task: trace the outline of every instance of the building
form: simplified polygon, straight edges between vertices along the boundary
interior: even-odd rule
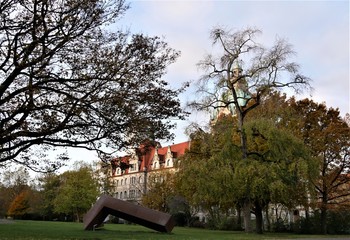
[[[152,173],[152,172],[167,171],[173,171],[175,170],[174,166],[177,159],[185,153],[186,149],[190,149],[190,142],[189,141],[163,147],[161,147],[159,143],[155,144],[148,143],[142,145],[138,148],[130,151],[130,154],[125,156],[116,158],[111,161],[111,170],[109,173],[111,176],[111,182],[114,187],[113,192],[114,197],[124,200],[135,202],[140,202],[142,195],[147,192],[147,180]]]

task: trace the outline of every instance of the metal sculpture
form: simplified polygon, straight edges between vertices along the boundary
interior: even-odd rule
[[[175,225],[175,221],[170,214],[165,213],[154,210],[128,202],[111,197],[106,195],[102,195],[89,211],[85,214],[83,221],[85,230],[93,230],[97,227],[101,225],[108,215],[110,214],[123,219],[152,229],[161,232],[165,232],[170,233]]]

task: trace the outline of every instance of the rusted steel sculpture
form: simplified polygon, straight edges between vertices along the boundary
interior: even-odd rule
[[[110,214],[123,219],[134,223],[139,224],[157,231],[170,233],[172,230],[175,224],[174,220],[170,214],[165,213],[161,212],[137,205],[121,200],[106,195],[102,195],[90,210],[86,214],[83,219],[84,225],[84,230],[92,230],[101,225],[107,216]]]

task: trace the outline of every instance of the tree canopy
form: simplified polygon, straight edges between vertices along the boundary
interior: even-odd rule
[[[136,144],[145,139],[162,139],[171,137],[170,129],[173,125],[170,120],[184,116],[180,107],[178,95],[183,89],[171,89],[162,78],[166,71],[167,66],[175,61],[179,54],[158,37],[150,37],[140,34],[132,34],[120,30],[113,32],[109,31],[109,24],[113,23],[124,14],[128,7],[124,0],[99,0],[21,1],[5,0],[0,3],[0,156],[0,163],[5,164],[10,160],[36,170],[46,170],[59,167],[64,155],[56,162],[50,162],[45,153],[49,148],[62,147],[79,147],[102,152],[103,146],[111,146],[117,150]]]
[[[177,175],[179,183],[180,192],[195,206],[201,206],[210,213],[212,218],[216,216],[215,210],[220,209],[223,214],[236,206],[242,206],[247,197],[253,204],[253,210],[256,216],[258,232],[262,230],[262,210],[270,203],[281,203],[291,209],[299,205],[304,205],[307,201],[307,196],[311,189],[308,182],[317,172],[317,164],[308,151],[301,140],[294,136],[287,130],[277,128],[271,120],[262,118],[248,121],[245,125],[245,129],[247,136],[247,159],[242,159],[240,139],[235,122],[237,120],[230,117],[223,117],[217,121],[209,133],[199,130],[195,131],[192,135],[191,149],[184,155],[179,164],[180,169]]]
[[[285,95],[275,92],[265,99],[262,104],[255,109],[255,111],[250,114],[247,119],[256,118],[267,118],[272,119],[275,123],[276,127],[286,129],[303,141],[304,145],[308,147],[310,153],[317,161],[318,178],[309,181],[315,187],[310,193],[316,196],[316,204],[313,204],[314,209],[321,210],[321,228],[323,233],[327,233],[327,212],[330,210],[348,209],[350,204],[349,196],[350,196],[349,184],[350,164],[349,158],[350,154],[350,126],[346,118],[342,118],[338,109],[329,108],[323,103],[317,103],[309,99],[296,100],[294,97],[287,99]]]
[[[161,172],[151,173],[147,181],[147,191],[142,197],[142,204],[147,207],[160,211],[167,212],[170,210],[169,205],[170,199],[174,198],[176,190],[174,183],[174,173],[172,172],[165,171]]]
[[[60,175],[60,186],[53,202],[54,207],[54,211],[58,213],[72,214],[78,222],[82,219],[82,215],[91,208],[92,204],[96,202],[96,200],[99,195],[98,183],[96,179],[94,178],[92,169],[88,166],[83,165],[78,167],[78,169],[71,171],[67,171]]]
[[[350,126],[340,116],[339,109],[329,108],[324,104],[319,104],[309,99],[305,99],[296,102],[292,102],[292,106],[299,115],[301,122],[297,132],[302,138],[306,146],[310,148],[313,154],[319,161],[319,178],[312,182],[318,194],[319,199],[317,208],[321,210],[321,226],[323,234],[327,234],[327,214],[328,210],[345,208],[349,209],[350,203],[350,191],[349,187],[350,181]]]

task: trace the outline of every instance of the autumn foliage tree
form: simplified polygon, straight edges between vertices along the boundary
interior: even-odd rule
[[[318,104],[309,99],[306,99],[292,103],[292,104],[302,121],[299,131],[305,144],[311,149],[312,153],[319,161],[319,170],[320,176],[317,181],[313,182],[315,188],[319,195],[319,208],[321,211],[321,228],[323,233],[327,234],[327,213],[329,209],[341,209],[343,207],[349,206],[350,202],[350,126],[340,116],[339,109],[329,108],[324,104]]]
[[[13,168],[6,170],[3,171],[0,177],[1,184],[0,197],[0,203],[1,201],[0,210],[1,208],[0,213],[3,217],[4,216],[6,215],[11,204],[18,195],[25,191],[30,191],[30,188],[29,183],[30,179],[29,172],[23,167],[19,167],[17,168]]]
[[[350,201],[350,180],[349,176],[350,172],[350,128],[349,123],[346,118],[342,118],[338,109],[329,108],[323,103],[317,103],[309,99],[296,100],[294,97],[288,99],[285,95],[275,92],[265,99],[261,106],[257,107],[253,113],[248,118],[254,117],[274,119],[277,127],[287,129],[304,142],[305,146],[309,148],[310,152],[318,162],[318,178],[310,181],[313,185],[316,192],[317,202],[316,208],[321,210],[321,229],[323,233],[327,234],[327,212],[331,210],[348,208]]]
[[[21,193],[17,195],[13,201],[12,201],[7,213],[7,215],[8,215],[14,218],[20,218],[24,215],[27,214],[30,207],[29,202],[29,192],[27,191],[22,191]]]
[[[58,161],[54,161],[45,154],[49,150],[56,147],[77,147],[102,152],[102,146],[111,146],[117,150],[134,145],[147,138],[154,139],[162,139],[172,137],[169,130],[173,125],[170,120],[182,116],[178,95],[182,89],[171,89],[162,78],[168,65],[174,62],[179,54],[158,37],[148,37],[141,34],[132,34],[121,31],[110,32],[108,26],[120,18],[129,7],[124,0],[81,0],[39,1],[35,0],[23,1],[4,0],[0,4],[0,163],[16,162],[36,170],[51,170],[59,167],[67,156],[58,156]]]

